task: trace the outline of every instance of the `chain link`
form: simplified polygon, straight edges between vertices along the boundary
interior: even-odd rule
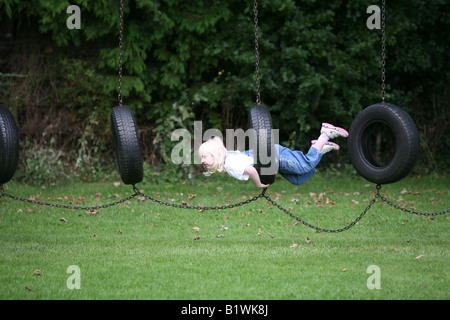
[[[155,198],[148,195],[140,192],[135,186],[134,189],[135,193],[158,204],[172,207],[177,208],[191,209],[203,211],[204,210],[214,210],[229,209],[244,205],[250,203],[259,199],[260,198],[265,196],[265,193],[266,189],[264,189],[262,193],[260,195],[256,196],[253,197],[245,201],[229,205],[219,206],[214,206],[206,207],[202,205],[194,206],[187,205],[181,204],[183,205],[172,203],[166,202]]]
[[[404,212],[405,212],[417,215],[431,216],[442,215],[450,212],[450,208],[437,212],[423,212],[407,209],[396,204],[389,200],[385,197],[381,195],[380,194],[381,185],[377,185],[377,194],[376,196],[389,205]]]
[[[381,78],[381,97],[383,104],[385,101],[386,94],[385,87],[385,82],[386,78],[385,73],[385,60],[386,56],[385,51],[385,39],[386,41],[385,32],[385,0],[383,0],[382,3],[382,18],[381,16],[382,24],[381,30],[382,34],[381,57],[382,58],[381,69],[382,73]]]
[[[256,0],[254,2],[254,21],[255,27],[254,31],[255,37],[255,62],[256,82],[256,102],[259,106],[261,104],[260,93],[260,83],[259,56],[258,25],[258,5]]]
[[[268,196],[264,196],[270,203],[288,215],[292,218],[305,225],[306,226],[316,230],[317,231],[322,232],[333,233],[337,233],[345,231],[349,229],[362,219],[363,216],[369,211],[372,206],[376,201],[377,196],[376,196],[371,200],[369,204],[365,209],[356,219],[346,226],[342,228],[338,229],[326,229],[312,225],[303,220],[296,216],[292,213],[278,204]]]
[[[131,195],[117,201],[102,205],[94,206],[77,206],[58,204],[36,200],[28,199],[11,195],[5,192],[3,185],[0,185],[0,198],[5,197],[24,202],[46,206],[75,210],[93,210],[106,208],[120,204],[130,200],[138,196],[145,198],[155,203],[176,208],[189,209],[202,211],[207,210],[216,210],[229,209],[245,205],[255,201],[261,198],[265,199],[274,206],[294,219],[308,227],[316,230],[320,232],[337,233],[345,231],[357,224],[371,208],[378,198],[389,205],[404,212],[407,212],[412,214],[430,216],[442,215],[450,212],[450,208],[437,212],[421,212],[407,209],[395,204],[380,194],[381,185],[376,185],[377,192],[368,205],[361,213],[358,217],[346,226],[339,229],[327,229],[315,226],[307,222],[296,216],[291,212],[283,207],[266,195],[266,188],[258,195],[244,201],[229,205],[215,206],[205,206],[201,205],[193,206],[186,204],[179,204],[167,202],[157,199],[139,191],[137,187],[133,185],[134,194]]]
[[[0,185],[0,197],[7,197],[16,200],[29,203],[45,206],[55,207],[64,209],[79,210],[94,210],[106,208],[117,205],[123,203],[132,199],[138,195],[138,193],[135,193],[122,199],[107,204],[95,206],[74,206],[70,205],[58,204],[42,201],[24,198],[8,194],[4,190],[3,185]]]
[[[119,72],[118,89],[118,96],[119,106],[123,106],[122,87],[122,71],[123,51],[123,5],[123,0],[120,0],[120,24],[119,45],[119,69],[118,74]]]

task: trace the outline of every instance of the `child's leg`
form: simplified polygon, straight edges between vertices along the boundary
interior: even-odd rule
[[[300,151],[293,151],[288,148],[282,146],[278,146],[278,156],[279,168],[278,172],[287,180],[294,184],[299,185],[304,183],[316,172],[315,168],[318,164],[322,157],[322,153],[316,149],[312,147],[309,150],[307,154],[305,154]]]
[[[340,147],[336,144],[328,141],[331,139],[339,137],[348,137],[348,132],[344,129],[335,126],[328,123],[322,123],[321,134],[318,139],[313,141],[312,146],[323,153],[323,154],[329,151],[334,150],[339,150]]]
[[[321,133],[321,134],[317,140],[312,144],[312,148],[313,147],[319,151],[322,151],[323,147],[327,144],[330,138],[329,137],[326,133]]]
[[[277,146],[278,148],[279,173],[287,180],[294,184],[299,185],[304,183],[316,173],[316,167],[320,161],[324,153],[333,150],[339,150],[339,146],[328,140],[338,137],[347,137],[349,133],[345,130],[327,123],[322,124],[321,134],[317,141],[313,141],[312,145],[307,154],[306,155],[299,151],[293,151],[282,146]]]
[[[320,153],[316,148],[311,147],[306,155],[300,151],[293,151],[288,148],[284,147],[280,145],[278,149],[279,172],[283,172],[291,174],[302,174],[313,171],[320,161],[322,157],[322,153]]]
[[[335,150],[340,150],[340,146],[333,142],[329,141],[319,150],[319,149],[316,144],[317,144],[317,140],[312,140],[311,143],[311,145],[317,149],[323,154]]]

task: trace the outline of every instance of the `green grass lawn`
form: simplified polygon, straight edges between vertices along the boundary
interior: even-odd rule
[[[449,253],[450,243],[449,215],[427,216],[409,214],[392,208],[378,200],[367,214],[353,227],[341,233],[318,232],[296,221],[263,199],[233,209],[198,211],[163,206],[138,197],[126,203],[94,212],[48,207],[0,198],[0,299],[181,299],[204,300],[253,299],[257,300],[276,299],[450,299]],[[374,195],[375,186],[360,178],[319,174],[302,186],[294,186],[281,179],[268,189],[267,194],[306,222],[323,228],[336,229],[344,227],[362,212]],[[169,203],[212,206],[244,201],[260,193],[250,182],[241,182],[224,176],[209,179],[199,178],[192,184],[160,185],[148,181],[138,186],[141,191]],[[64,204],[95,205],[111,202],[133,193],[131,186],[117,185],[111,182],[85,184],[77,183],[45,188],[22,185],[12,182],[5,186],[6,192],[19,196]],[[381,193],[394,202],[421,211],[441,211],[450,207],[450,181],[445,178],[409,178],[383,187]],[[68,289],[73,278],[78,275],[80,289]],[[68,272],[69,266],[78,266],[79,273]],[[378,273],[367,269],[372,265],[378,266]],[[379,289],[369,287],[367,282],[380,285]]]

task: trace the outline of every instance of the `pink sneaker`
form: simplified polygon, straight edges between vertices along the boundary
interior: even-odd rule
[[[322,123],[322,126],[321,133],[326,133],[330,139],[333,139],[339,137],[344,137],[344,138],[348,137],[349,134],[348,133],[345,129],[337,127],[331,124],[327,123]]]
[[[341,149],[340,148],[340,146],[334,142],[328,141],[324,146],[321,151],[322,154],[324,154],[330,151],[337,150]],[[313,145],[318,141],[316,140],[312,140],[311,143]]]

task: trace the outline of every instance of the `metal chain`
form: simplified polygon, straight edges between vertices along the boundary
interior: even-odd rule
[[[199,210],[199,211],[210,210],[218,210],[235,208],[255,201],[261,198],[265,198],[270,203],[291,217],[304,225],[320,232],[337,233],[345,231],[349,229],[362,219],[365,214],[369,211],[378,198],[385,202],[389,205],[404,212],[420,215],[431,216],[442,215],[450,212],[450,208],[437,212],[421,212],[407,209],[393,203],[380,194],[381,185],[376,185],[377,192],[368,205],[356,219],[343,228],[337,229],[327,229],[315,226],[299,218],[266,195],[266,188],[257,196],[255,196],[245,201],[229,205],[217,206],[210,206],[208,207],[200,205],[195,206],[191,206],[187,204],[178,204],[166,202],[155,198],[139,191],[137,187],[133,185],[134,194],[131,195],[117,201],[102,205],[94,206],[75,206],[59,204],[29,199],[11,195],[4,191],[3,185],[0,185],[0,197],[7,197],[16,200],[29,203],[66,209],[79,210],[93,210],[106,208],[120,204],[130,200],[138,196],[141,196],[158,204],[177,208]]]
[[[95,206],[76,206],[52,203],[43,201],[28,199],[8,194],[4,190],[3,185],[0,185],[0,197],[7,197],[16,200],[29,203],[45,206],[55,207],[59,208],[77,210],[94,210],[106,208],[117,205],[123,203],[132,199],[138,195],[138,193],[135,193],[122,199],[107,204]]]
[[[419,215],[431,216],[442,215],[450,212],[450,208],[437,212],[431,212],[433,213],[425,212],[421,212],[413,210],[410,210],[395,204],[390,201],[385,197],[380,194],[381,185],[376,185],[377,191],[374,197],[369,204],[356,219],[346,226],[342,228],[338,229],[326,229],[315,226],[310,224],[299,218],[289,211],[284,208],[273,200],[267,195],[262,195],[266,200],[291,217],[304,225],[321,232],[336,233],[348,230],[361,220],[363,216],[367,213],[375,202],[378,197],[383,201],[397,209],[401,210],[401,211]]]
[[[430,216],[442,215],[450,212],[450,208],[437,212],[421,212],[404,208],[399,205],[395,204],[391,201],[389,200],[385,197],[380,195],[380,193],[381,185],[377,185],[377,192],[376,196],[389,205],[404,212],[410,213],[412,214]]]
[[[255,37],[255,55],[256,87],[256,102],[259,106],[261,104],[260,93],[260,82],[259,61],[259,53],[258,32],[258,5],[256,0],[254,2],[254,21],[255,27],[254,31]]]
[[[315,226],[308,223],[296,216],[292,213],[278,204],[268,196],[264,196],[269,202],[288,215],[292,218],[305,225],[306,226],[316,230],[320,232],[335,233],[337,233],[345,231],[349,229],[362,219],[363,216],[369,211],[372,206],[376,201],[377,195],[370,201],[370,203],[365,209],[356,219],[346,226],[342,228],[338,229],[326,229]]]
[[[383,0],[382,3],[382,18],[381,16],[382,24],[381,30],[382,34],[382,42],[381,51],[382,64],[381,62],[382,67],[381,69],[382,73],[381,80],[381,97],[383,104],[385,101],[386,94],[385,87],[385,79],[386,81],[385,72],[385,57],[386,59],[385,50],[385,39],[386,41],[385,32],[385,0]]]
[[[55,207],[60,208],[66,209],[81,210],[93,210],[106,208],[123,203],[136,197],[137,196],[141,196],[154,202],[163,205],[170,206],[175,208],[194,209],[202,211],[205,210],[217,210],[234,208],[240,206],[250,203],[259,199],[260,198],[265,196],[266,189],[259,195],[251,198],[245,201],[229,205],[206,207],[201,205],[195,206],[186,205],[182,204],[182,205],[167,202],[157,199],[139,191],[137,187],[133,186],[134,194],[114,202],[102,205],[94,206],[75,206],[59,204],[36,200],[28,199],[12,195],[6,193],[2,185],[0,185],[0,197],[7,197],[11,199],[34,204],[45,206]]]
[[[159,204],[176,208],[193,209],[202,211],[205,210],[217,210],[234,208],[240,206],[250,203],[259,199],[260,198],[265,196],[265,193],[266,189],[264,189],[262,193],[260,195],[256,196],[253,197],[245,201],[229,205],[219,206],[206,207],[201,205],[195,206],[186,205],[182,204],[183,205],[172,203],[166,202],[155,198],[148,195],[140,192],[135,186],[134,189],[135,193],[148,199],[154,202]]]
[[[120,24],[119,45],[119,69],[118,74],[119,72],[118,89],[118,96],[119,106],[123,106],[122,87],[122,71],[123,51],[123,4],[123,0],[120,0]]]

